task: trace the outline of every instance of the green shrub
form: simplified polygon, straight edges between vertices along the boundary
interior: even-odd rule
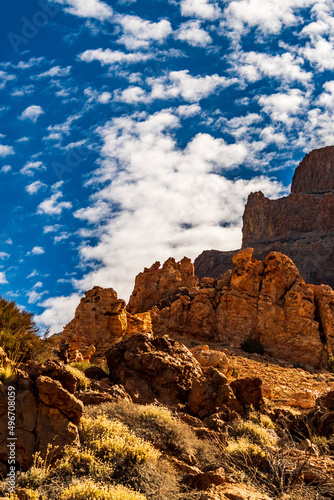
[[[62,492],[60,500],[136,500],[146,500],[145,496],[121,485],[113,486],[102,485],[94,482],[90,479],[80,482],[76,482]]]
[[[0,298],[0,345],[5,351],[8,357],[15,362],[19,362],[27,356],[32,355],[42,349],[43,341],[37,334],[39,330],[38,328],[32,319],[32,314],[19,309],[14,302],[10,302],[3,298]]]
[[[86,376],[80,368],[77,368],[76,363],[72,363],[74,364],[66,365],[65,367],[68,371],[72,373],[78,380],[77,389],[80,390],[86,390],[90,388],[91,384],[91,380],[87,377]]]

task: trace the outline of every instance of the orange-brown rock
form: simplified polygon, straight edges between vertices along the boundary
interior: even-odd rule
[[[78,425],[83,407],[82,403],[68,391],[65,385],[71,390],[75,388],[71,374],[67,378],[58,364],[51,362],[39,366],[35,363],[30,362],[31,366],[26,365],[26,371],[21,364],[16,380],[12,382],[11,389],[0,381],[0,465],[2,470],[8,461],[8,427],[7,423],[8,405],[8,391],[15,396],[15,403],[16,423],[15,427],[16,461],[24,471],[33,464],[33,455],[39,451],[44,458],[49,444],[54,446],[52,454],[54,459],[61,456],[65,447],[72,445],[79,445]],[[43,373],[53,374],[64,381],[63,384],[59,381],[43,375]]]
[[[228,359],[225,353],[220,351],[209,349],[209,345],[200,345],[190,349],[190,350],[193,355],[203,368],[208,367],[212,367],[216,368],[224,374],[227,374],[228,370]]]
[[[106,289],[97,286],[86,292],[76,310],[74,319],[66,325],[61,335],[64,341],[68,342],[69,348],[70,359],[73,360],[79,356],[84,360],[88,360],[99,361],[114,342],[125,336],[132,335],[141,332],[151,332],[151,322],[150,315],[145,313],[141,314],[132,315],[127,312],[125,308],[125,301],[117,298],[117,294],[112,288]]]
[[[205,418],[220,410],[226,409],[227,414],[231,410],[244,414],[244,404],[237,399],[226,378],[220,371],[212,367],[203,369],[187,348],[166,335],[157,337],[145,334],[140,334],[121,341],[114,345],[107,353],[107,361],[110,373],[110,378],[112,383],[122,384],[135,403],[144,404],[159,402],[170,407],[186,410],[192,415]],[[247,384],[248,389],[253,395],[254,389],[251,383]],[[255,389],[257,392],[259,384],[257,384]]]
[[[304,158],[297,168],[294,175],[290,195],[281,199],[272,200],[264,196],[262,192],[251,193],[248,198],[243,217],[243,238],[242,247],[253,247],[256,259],[262,259],[272,251],[278,251],[290,257],[295,263],[306,282],[314,284],[326,284],[334,288],[334,269],[333,265],[334,233],[334,145],[313,151]],[[215,250],[209,250],[202,253],[195,261],[196,273],[200,278],[204,276],[217,277],[225,271],[230,268],[233,252],[219,252]]]
[[[160,297],[156,305],[150,309],[154,332],[159,335],[184,336],[240,347],[247,339],[253,338],[261,343],[265,353],[282,360],[306,367],[319,368],[326,365],[328,357],[332,355],[334,342],[334,291],[326,285],[318,286],[305,284],[293,262],[283,254],[272,252],[261,261],[252,259],[252,250],[246,248],[233,257],[234,270],[216,280],[205,280],[196,286],[183,287],[174,294],[167,292],[166,298]],[[137,287],[136,300],[140,304],[140,291]]]
[[[130,313],[134,314],[146,311],[162,298],[166,299],[167,297],[175,294],[181,287],[192,287],[197,285],[198,279],[194,274],[194,268],[189,258],[184,258],[179,262],[175,262],[174,258],[169,258],[160,269],[160,262],[156,262],[150,269],[145,268],[143,272],[136,277],[134,290],[130,298],[129,303],[127,308]]]

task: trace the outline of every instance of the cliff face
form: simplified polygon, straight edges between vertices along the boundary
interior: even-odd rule
[[[256,258],[263,259],[270,251],[277,251],[285,254],[293,260],[303,278],[308,282],[314,284],[327,284],[334,288],[334,268],[333,264],[334,252],[334,146],[330,146],[312,152],[304,158],[295,171],[290,195],[281,199],[273,200],[268,199],[260,192],[250,194],[245,209],[243,217],[243,248],[250,246],[254,248],[254,254]],[[206,251],[195,260],[196,273],[199,277],[208,276],[217,277],[223,271],[229,268],[230,252]]]
[[[233,257],[234,271],[228,271],[217,280],[210,278],[203,278],[199,285],[190,287],[182,286],[174,294],[166,293],[159,296],[155,306],[150,309],[154,333],[160,335],[167,334],[178,337],[186,337],[195,339],[221,343],[238,347],[248,339],[255,339],[261,342],[265,352],[276,358],[306,366],[318,368],[325,365],[328,358],[332,354],[334,341],[334,291],[326,286],[306,285],[292,261],[284,255],[274,252],[270,254],[262,261],[252,259],[252,249],[246,248]],[[142,275],[141,284],[143,291],[145,279],[149,284],[151,274],[147,272]],[[139,300],[140,291],[135,287],[134,293]]]

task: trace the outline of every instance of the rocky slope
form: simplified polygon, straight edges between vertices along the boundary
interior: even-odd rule
[[[261,192],[250,194],[245,209],[243,217],[243,247],[253,247],[255,258],[262,259],[271,251],[278,251],[288,256],[293,260],[306,282],[314,284],[327,284],[334,287],[334,270],[333,266],[334,240],[334,146],[330,146],[312,152],[304,158],[295,171],[292,184],[291,194],[287,197],[276,200],[267,199]],[[207,276],[218,277],[221,273],[230,268],[232,252],[205,251],[195,261],[196,274],[200,277]]]
[[[253,249],[248,248],[241,251],[233,257],[234,270],[228,271],[218,279],[203,278],[199,284],[194,274],[194,267],[187,258],[178,263],[170,258],[161,268],[158,262],[138,275],[128,307],[131,313],[125,310],[123,301],[117,299],[116,293],[110,289],[95,288],[87,293],[77,309],[74,320],[65,328],[63,336],[69,344],[71,353],[83,354],[97,350],[92,359],[98,359],[119,339],[138,333],[153,333],[160,336],[168,334],[174,338],[185,337],[190,340],[224,344],[228,347],[239,347],[247,341],[256,341],[267,355],[301,366],[316,369],[326,366],[333,353],[334,337],[334,291],[326,285],[306,285],[293,262],[283,254],[272,252],[262,262],[252,258]]]

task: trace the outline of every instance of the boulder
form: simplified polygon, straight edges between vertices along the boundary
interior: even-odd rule
[[[226,375],[228,371],[229,366],[228,365],[228,359],[225,353],[220,351],[214,350],[209,349],[209,345],[201,345],[190,349],[193,355],[203,368],[210,367],[210,366],[216,368],[224,374]]]
[[[81,300],[76,310],[74,319],[66,325],[61,335],[62,341],[69,344],[69,356],[71,361],[83,361],[91,360],[98,363],[104,359],[105,352],[109,349],[111,345],[123,337],[132,335],[141,332],[151,332],[151,320],[149,314],[130,315],[126,310],[124,300],[118,299],[117,294],[113,289],[95,286],[94,288],[86,292],[84,297]]]
[[[56,408],[72,422],[78,426],[83,410],[83,405],[81,401],[79,401],[71,394],[67,390],[63,388],[60,382],[52,380],[51,378],[43,376],[39,376],[36,382],[36,386],[38,391],[38,395],[40,399],[45,406]]]
[[[254,409],[259,409],[264,403],[263,399],[262,390],[262,380],[257,377],[248,377],[234,380],[230,385],[237,399],[241,403],[246,407],[250,407],[252,405]]]

